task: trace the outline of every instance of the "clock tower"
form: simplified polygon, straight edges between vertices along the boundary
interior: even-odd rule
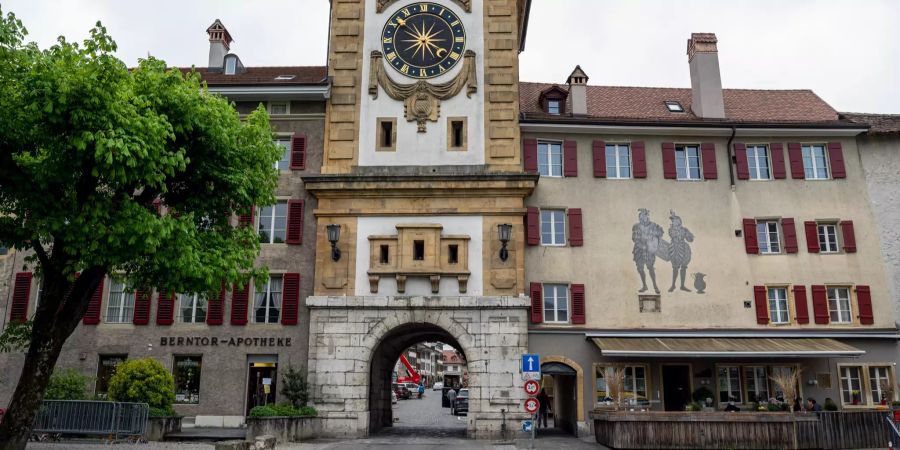
[[[363,436],[393,424],[390,397],[391,372],[402,350],[425,339],[450,344],[463,354],[467,362],[470,412],[466,430],[471,437],[498,437],[503,421],[517,420],[524,396],[517,360],[527,349],[527,299],[524,276],[525,197],[532,193],[538,177],[522,172],[518,124],[518,56],[523,44],[528,0],[332,0],[328,70],[332,91],[327,103],[323,174],[304,177],[305,188],[317,198],[317,224],[315,294],[306,300],[311,313],[309,374],[313,402],[322,418],[324,436]]]

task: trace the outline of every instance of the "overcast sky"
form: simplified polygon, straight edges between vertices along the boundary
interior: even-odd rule
[[[761,89],[800,88],[811,89],[840,111],[900,113],[900,0],[874,0],[533,0],[526,50],[521,56],[521,80],[563,83],[577,63],[591,76],[589,84],[674,87],[690,87],[685,43],[691,32],[716,32],[724,88],[750,88]],[[147,1],[103,0],[5,0],[2,5],[4,13],[13,11],[24,21],[31,38],[43,46],[51,45],[59,34],[80,41],[97,20],[101,20],[119,44],[119,56],[130,65],[149,53],[178,66],[206,66],[209,48],[204,29],[216,18],[221,19],[236,40],[232,47],[246,65],[323,65],[326,59],[328,0],[157,0]]]

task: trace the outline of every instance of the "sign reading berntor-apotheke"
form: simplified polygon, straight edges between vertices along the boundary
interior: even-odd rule
[[[212,346],[216,347],[220,346],[237,347],[290,347],[292,344],[292,338],[288,337],[283,338],[267,337],[178,337],[164,336],[160,338],[160,346]]]

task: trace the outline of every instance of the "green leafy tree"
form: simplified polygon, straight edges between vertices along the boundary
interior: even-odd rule
[[[87,385],[91,379],[91,377],[84,375],[76,370],[69,368],[70,369],[56,370],[50,378],[44,397],[47,400],[83,400],[88,398],[87,391]]]
[[[172,405],[175,399],[175,388],[173,375],[157,360],[149,358],[131,359],[124,361],[117,366],[115,374],[110,378],[108,394],[111,401],[146,403],[152,408],[172,414]]]
[[[271,204],[278,176],[273,166],[280,157],[265,111],[259,109],[242,120],[228,101],[207,91],[196,74],[167,69],[164,62],[150,57],[131,70],[114,55],[116,45],[99,22],[81,45],[60,39],[47,50],[25,41],[28,32],[14,15],[0,13],[0,209],[0,245],[17,248],[28,256],[26,261],[42,280],[41,298],[32,323],[24,366],[0,429],[0,450],[23,448],[63,345],[85,314],[91,295],[107,273],[125,279],[129,285],[185,292],[217,292],[222,283],[242,283],[266,271],[252,267],[260,248],[253,229],[232,227],[230,215],[251,205]],[[159,199],[169,212],[159,216],[152,202]]]
[[[294,408],[300,408],[307,405],[308,398],[308,384],[305,375],[302,370],[297,370],[290,364],[282,378],[282,385],[281,392],[291,403]]]

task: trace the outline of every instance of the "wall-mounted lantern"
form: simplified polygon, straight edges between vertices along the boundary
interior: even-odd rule
[[[328,224],[326,227],[328,241],[330,242],[331,246],[331,256],[332,260],[336,262],[340,260],[341,256],[341,252],[337,246],[337,244],[340,238],[341,226],[338,224]]]
[[[500,259],[505,262],[508,258],[508,254],[507,245],[511,236],[512,224],[499,224],[498,229],[499,239],[502,245],[499,254]]]

